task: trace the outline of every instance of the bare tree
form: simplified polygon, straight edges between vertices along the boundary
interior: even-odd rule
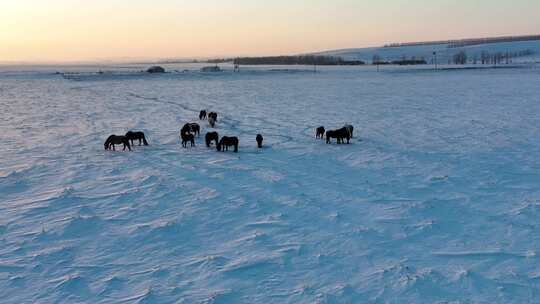
[[[453,56],[453,60],[454,64],[460,64],[462,65],[467,63],[467,55],[465,51],[460,51],[460,52],[456,54]]]

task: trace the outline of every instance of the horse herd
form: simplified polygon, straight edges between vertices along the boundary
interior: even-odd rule
[[[325,134],[326,134],[326,143],[329,144],[331,143],[331,138],[335,138],[338,144],[340,144],[344,143],[344,139],[346,139],[348,145],[350,142],[350,140],[353,136],[354,128],[351,124],[346,124],[346,125],[339,129],[333,130],[329,130],[325,132],[325,128],[322,126],[317,128],[316,131],[316,138],[320,138],[323,139]]]
[[[139,140],[139,146],[143,144],[147,147],[148,143],[144,133],[129,131],[124,136],[110,135],[104,143],[105,150],[111,150],[115,151],[115,145],[123,144],[123,150],[128,149],[131,151],[131,146],[133,146],[135,141]],[[332,138],[335,138],[338,144],[343,144],[345,139],[348,145],[353,135],[354,127],[348,124],[339,129],[326,131],[323,126],[316,128],[316,138],[324,139],[326,135],[326,143],[330,144]],[[206,147],[210,147],[214,141],[217,151],[227,151],[231,148],[234,148],[234,152],[238,153],[239,139],[235,136],[223,136],[220,140],[218,132],[207,132],[205,136]],[[201,128],[198,123],[187,123],[181,128],[180,137],[182,147],[187,148],[188,142],[192,148],[195,144],[195,137],[199,137]],[[199,116],[199,120],[208,120],[210,127],[214,128],[217,121],[218,116],[216,112],[208,112],[205,110],[201,110]],[[263,138],[262,134],[256,134],[256,140],[258,148],[262,148]]]

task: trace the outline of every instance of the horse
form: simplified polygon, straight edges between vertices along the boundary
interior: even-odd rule
[[[216,123],[218,120],[218,114],[215,112],[210,112],[208,115],[209,119],[211,116]]]
[[[260,134],[258,134],[256,135],[256,139],[258,147],[258,148],[262,148],[263,138],[264,137]]]
[[[205,136],[206,146],[209,147],[210,147],[212,141],[215,141],[216,147],[218,144],[219,140],[219,136],[217,132],[207,132]]]
[[[207,111],[205,110],[201,110],[199,115],[199,119],[202,120],[206,119],[207,117]]]
[[[180,137],[181,137],[182,142],[182,146],[185,148],[187,148],[187,143],[189,142],[191,143],[191,147],[193,147],[195,146],[194,135],[190,133],[181,133]]]
[[[343,139],[347,139],[347,144],[349,144],[350,138],[350,134],[348,129],[344,127],[343,128],[336,130],[330,130],[326,132],[326,143],[329,144],[331,143],[331,138],[336,138],[338,144],[342,144],[343,143]]]
[[[318,138],[323,139],[325,134],[325,128],[322,126],[321,126],[316,129],[316,138]]]
[[[238,149],[239,141],[237,137],[229,137],[226,136],[222,137],[217,146],[217,151],[228,151],[228,148],[232,146],[234,146],[234,152],[238,153]]]
[[[214,120],[213,116],[209,116],[208,121],[210,126],[213,128],[215,127],[215,118]]]
[[[115,151],[115,145],[119,144],[123,144],[124,146],[123,151],[125,151],[126,147],[131,151],[131,149],[129,141],[127,137],[125,136],[110,135],[105,142],[104,145],[105,150],[110,150],[112,145],[112,150]]]
[[[200,135],[200,126],[196,123],[187,123],[182,127],[181,132],[182,133],[193,133],[198,136]]]
[[[125,135],[125,136],[131,143],[131,145],[134,145],[133,141],[136,140],[140,141],[139,142],[139,147],[142,143],[143,144],[148,147],[148,143],[143,132],[138,132],[128,131]]]
[[[354,128],[352,125],[349,124],[345,124],[347,125],[343,125],[345,126],[343,127],[347,129],[349,133],[351,138],[353,138],[353,134]]]

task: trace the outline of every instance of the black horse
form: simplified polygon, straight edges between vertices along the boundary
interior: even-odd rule
[[[182,135],[184,133],[193,133],[198,136],[200,135],[200,126],[196,123],[187,123],[182,127],[181,131]]]
[[[202,120],[206,119],[207,115],[207,111],[205,110],[201,110],[199,115],[199,119]]]
[[[142,143],[143,144],[148,147],[148,143],[143,132],[136,132],[130,131],[126,133],[125,136],[131,143],[131,145],[134,145],[133,141],[136,140],[140,141],[139,142],[139,147]]]
[[[107,139],[104,144],[104,145],[105,150],[110,150],[112,146],[112,150],[115,151],[115,145],[119,144],[123,144],[124,146],[123,150],[125,151],[126,147],[131,151],[131,149],[129,141],[127,137],[123,136],[112,135],[107,138]]]
[[[323,139],[325,134],[325,128],[322,126],[321,126],[316,129],[316,138],[320,138]]]
[[[261,134],[257,134],[256,137],[257,144],[258,148],[262,148],[263,138],[263,137]]]
[[[209,147],[210,147],[212,141],[215,141],[216,147],[217,147],[219,140],[219,136],[217,132],[207,132],[205,136],[206,146]]]
[[[213,119],[216,123],[218,120],[218,114],[215,112],[211,112],[207,114],[209,115],[208,116],[209,118],[213,118]]]
[[[217,151],[228,151],[229,147],[234,146],[234,152],[238,153],[238,149],[239,141],[237,137],[229,137],[225,136],[223,137],[222,137],[217,146]]]
[[[191,143],[191,147],[193,147],[195,146],[194,135],[190,133],[183,133],[182,131],[180,138],[181,136],[182,146],[185,148],[187,148],[187,143],[189,142]]]
[[[343,127],[347,129],[349,133],[351,138],[353,138],[354,127],[351,125],[349,124],[347,124]]]
[[[213,117],[209,117],[208,120],[209,124],[213,129],[215,126],[215,119]]]
[[[350,138],[350,134],[348,129],[344,127],[343,128],[336,130],[330,130],[326,132],[326,143],[329,144],[331,143],[331,138],[335,138],[337,139],[337,143],[340,144],[344,143],[344,139],[347,139],[347,144],[349,144]]]

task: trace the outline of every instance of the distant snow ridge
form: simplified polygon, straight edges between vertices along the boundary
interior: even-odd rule
[[[540,61],[540,41],[527,41],[505,42],[482,44],[456,46],[449,43],[418,45],[409,45],[394,47],[380,47],[349,49],[335,50],[316,53],[317,54],[342,57],[348,60],[361,60],[371,64],[375,56],[384,61],[388,61],[399,60],[403,58],[424,58],[428,63],[432,63],[434,59],[434,51],[437,55],[437,60],[439,64],[445,64],[453,60],[453,56],[463,51],[468,55],[468,61],[472,63],[475,57],[480,61],[483,52],[494,54],[498,53],[503,54],[510,53],[515,55],[512,61],[513,63],[532,62]]]

